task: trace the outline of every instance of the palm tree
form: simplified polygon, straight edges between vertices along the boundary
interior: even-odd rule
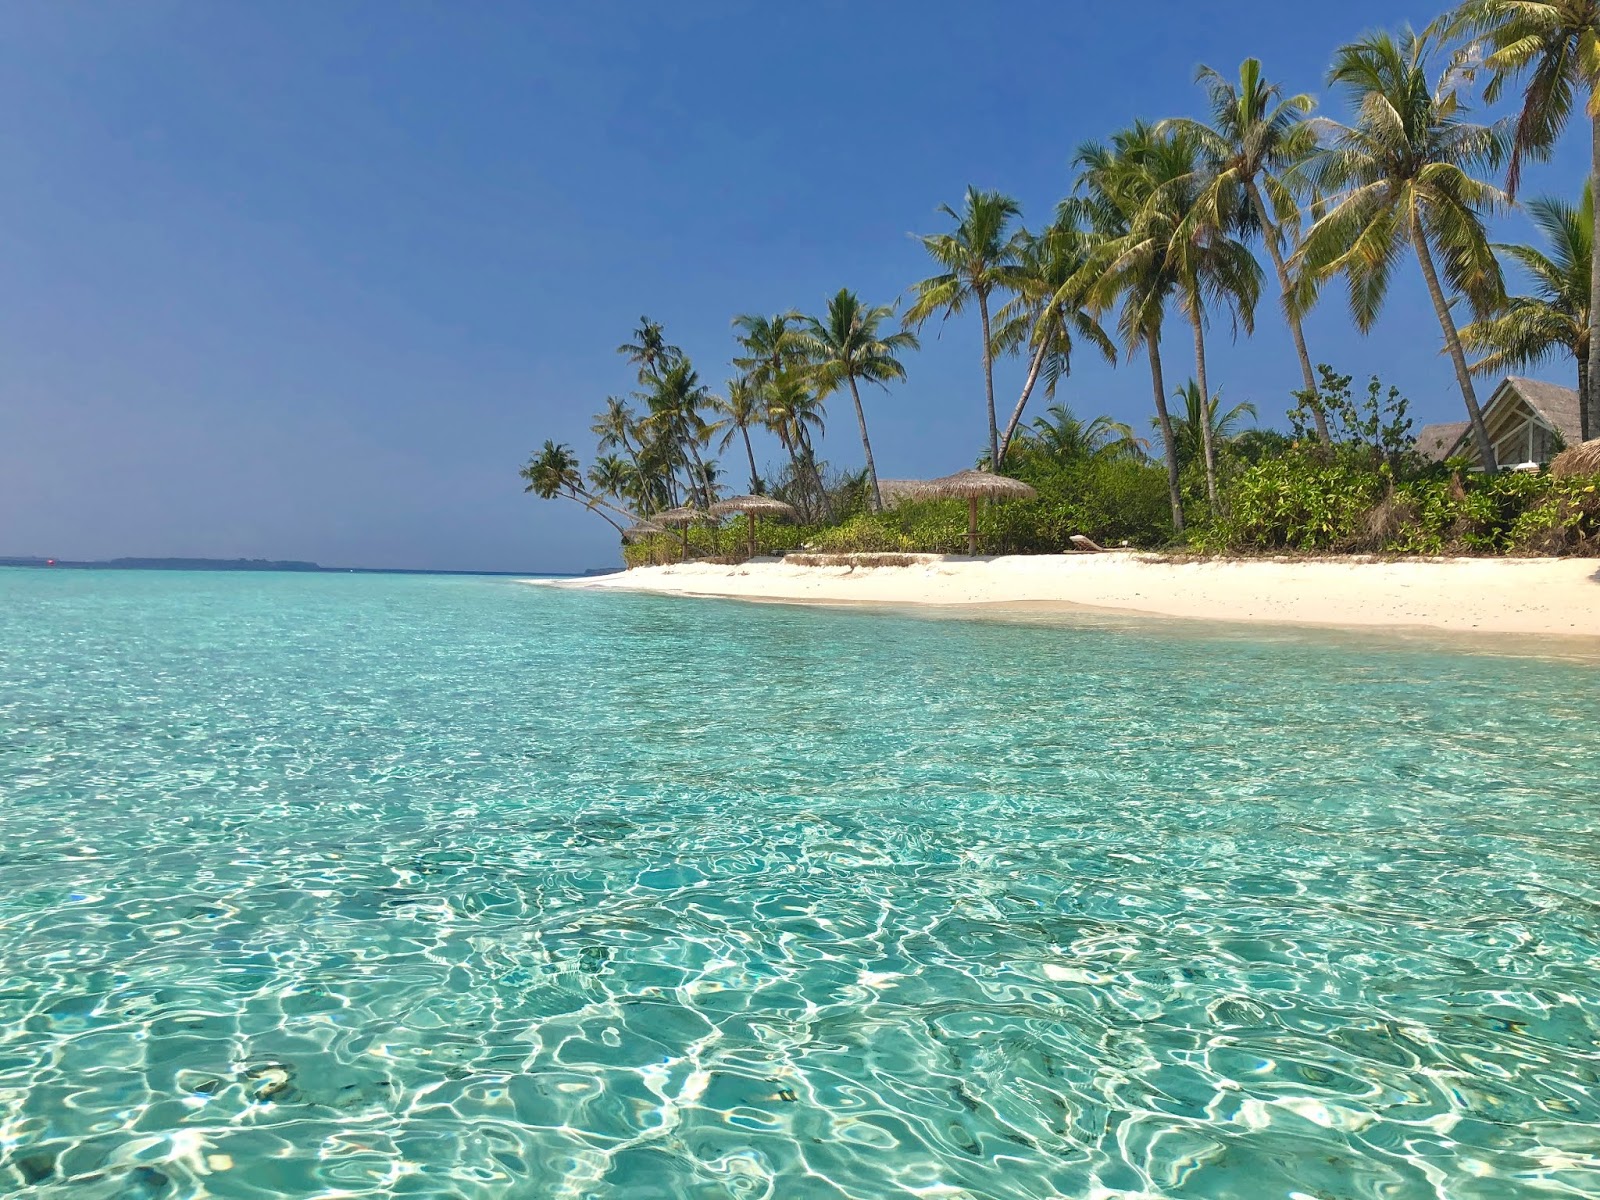
[[[699,410],[709,405],[710,397],[689,360],[680,355],[669,361],[656,377],[654,387],[644,396],[650,412],[644,422],[661,449],[663,458],[684,472],[690,495],[703,490],[701,485],[704,463],[699,451],[709,440],[708,426]]]
[[[1056,403],[1047,408],[1046,415],[1035,420],[1030,431],[1019,439],[1030,449],[1063,463],[1103,456],[1142,456],[1144,444],[1129,426],[1101,414],[1084,423],[1066,404]]]
[[[734,358],[733,364],[746,375],[755,387],[764,388],[785,372],[804,363],[805,350],[801,324],[803,319],[798,312],[790,310],[769,317],[761,314],[741,314],[733,319],[738,344],[745,353]]]
[[[1476,375],[1537,366],[1560,353],[1571,354],[1576,362],[1579,397],[1587,397],[1588,387],[1594,220],[1593,188],[1586,181],[1579,206],[1546,196],[1527,204],[1529,215],[1545,237],[1547,252],[1528,245],[1497,244],[1495,248],[1525,270],[1534,280],[1536,295],[1510,297],[1504,312],[1461,329],[1462,342],[1470,349],[1487,353],[1471,367]],[[1582,435],[1586,441],[1594,428],[1585,424]]]
[[[919,347],[917,336],[909,331],[881,334],[878,328],[895,314],[889,306],[863,306],[855,293],[843,288],[831,298],[824,318],[806,318],[806,343],[812,362],[818,400],[847,384],[853,401],[863,445],[869,508],[874,513],[882,508],[877,475],[857,381],[874,382],[886,388],[891,381],[905,379],[906,372],[897,354]]]
[[[1237,435],[1239,423],[1247,416],[1253,420],[1258,416],[1254,404],[1243,402],[1224,412],[1220,410],[1221,394],[1212,395],[1202,416],[1201,391],[1197,381],[1192,379],[1173,396],[1182,403],[1182,415],[1173,420],[1180,458],[1187,463],[1204,453],[1206,444],[1214,446],[1229,442]]]
[[[1316,103],[1308,94],[1285,96],[1281,85],[1265,80],[1258,59],[1246,58],[1240,66],[1237,86],[1209,66],[1200,66],[1196,79],[1206,90],[1211,111],[1210,123],[1180,118],[1161,123],[1158,128],[1180,130],[1195,141],[1208,166],[1208,180],[1196,208],[1215,227],[1244,200],[1270,256],[1279,281],[1281,301],[1301,367],[1305,389],[1315,395],[1316,383],[1283,247],[1285,228],[1299,229],[1299,208],[1284,173],[1306,159],[1316,148],[1315,131],[1306,120]],[[1318,439],[1326,444],[1331,440],[1321,411],[1312,406]]]
[[[1490,73],[1484,99],[1494,103],[1508,80],[1528,74],[1511,148],[1506,183],[1507,194],[1515,197],[1523,158],[1547,155],[1572,115],[1576,92],[1587,92],[1586,110],[1591,122],[1590,189],[1600,189],[1600,0],[1469,0],[1457,13],[1456,26],[1481,35],[1482,43],[1469,49],[1468,60],[1478,60]],[[1579,404],[1583,438],[1600,435],[1600,258],[1600,228],[1590,223],[1589,295],[1584,303],[1590,330],[1586,339],[1585,387]]]
[[[1078,197],[1061,201],[1054,223],[1035,237],[1023,231],[1018,240],[1018,260],[1015,281],[1016,297],[996,314],[998,325],[993,338],[997,350],[1021,349],[1024,344],[1033,347],[1021,394],[998,444],[999,462],[1004,463],[1037,380],[1044,377],[1047,397],[1054,397],[1058,382],[1070,373],[1074,336],[1089,343],[1110,362],[1116,363],[1116,347],[1100,325],[1097,314],[1086,304],[1101,238],[1086,222],[1085,205]]]
[[[615,513],[632,523],[636,519],[631,513],[607,502],[587,489],[577,460],[567,445],[546,440],[541,448],[518,473],[525,481],[524,491],[535,494],[544,499],[566,498],[579,502],[599,515],[620,532],[624,527],[607,512]]]
[[[641,315],[640,325],[633,333],[634,341],[620,345],[616,351],[638,366],[639,381],[642,386],[656,381],[662,372],[683,358],[682,350],[665,342],[663,325]]]
[[[1220,304],[1231,313],[1235,326],[1253,333],[1253,316],[1260,289],[1260,268],[1248,247],[1230,234],[1248,224],[1249,214],[1237,192],[1233,206],[1203,202],[1203,176],[1197,160],[1198,143],[1179,128],[1168,136],[1168,152],[1152,159],[1162,170],[1139,222],[1144,235],[1166,245],[1177,271],[1179,308],[1190,322],[1193,334],[1199,394],[1209,395],[1205,333],[1209,308]],[[1209,422],[1200,423],[1208,500],[1214,512],[1217,508],[1216,455]]]
[[[764,411],[760,393],[747,375],[728,380],[726,396],[711,398],[710,408],[723,418],[708,427],[713,431],[723,433],[717,449],[725,451],[736,436],[741,437],[747,453],[750,475],[750,490],[752,494],[760,494],[763,486],[758,474],[749,432],[751,426],[760,423]]]
[[[905,315],[906,326],[920,325],[941,309],[946,318],[960,313],[968,303],[976,302],[980,314],[989,439],[990,462],[999,463],[999,438],[993,393],[993,350],[989,300],[995,290],[1015,289],[1018,282],[1016,268],[1019,244],[1010,227],[1021,214],[1017,201],[996,191],[984,191],[968,186],[960,213],[946,204],[938,210],[956,222],[953,232],[923,236],[921,240],[928,253],[945,270],[914,285],[915,299]]]
[[[1087,300],[1098,309],[1119,305],[1117,329],[1129,355],[1143,346],[1149,359],[1158,426],[1162,435],[1174,530],[1180,536],[1185,528],[1174,434],[1167,405],[1160,345],[1167,303],[1177,293],[1180,280],[1171,245],[1145,229],[1145,213],[1162,186],[1186,175],[1193,168],[1188,154],[1180,147],[1175,152],[1171,135],[1159,135],[1148,123],[1139,122],[1113,136],[1109,145],[1090,143],[1081,147],[1074,160],[1080,169],[1079,185],[1097,230],[1106,238]]]
[[[811,436],[813,431],[819,435],[825,432],[825,415],[821,402],[812,390],[809,370],[796,366],[779,374],[764,387],[765,410],[764,423],[774,434],[790,457],[793,480],[797,493],[789,499],[801,501],[798,506],[807,520],[813,519],[812,499],[816,499],[823,515],[831,520],[831,504],[817,466]]]
[[[1373,33],[1338,50],[1329,80],[1349,92],[1356,115],[1353,125],[1324,122],[1334,140],[1308,163],[1307,174],[1329,198],[1330,210],[1309,229],[1299,252],[1318,282],[1337,272],[1346,275],[1353,317],[1363,333],[1373,325],[1385,297],[1393,267],[1408,241],[1424,275],[1485,468],[1495,469],[1494,454],[1434,255],[1443,260],[1444,280],[1480,314],[1493,310],[1503,298],[1502,276],[1484,227],[1484,211],[1505,201],[1502,192],[1470,174],[1474,165],[1497,162],[1502,142],[1495,130],[1464,122],[1455,76],[1447,74],[1436,87],[1428,80],[1429,56],[1437,37],[1437,28],[1420,33]]]

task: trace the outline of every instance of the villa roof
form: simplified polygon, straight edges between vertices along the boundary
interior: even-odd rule
[[[1495,414],[1509,397],[1519,399],[1545,424],[1555,431],[1567,445],[1577,445],[1581,439],[1581,425],[1578,394],[1575,390],[1548,382],[1508,375],[1495,389],[1484,407],[1485,423],[1492,423]],[[1441,462],[1456,452],[1465,453],[1470,426],[1467,421],[1435,423],[1423,426],[1415,436],[1415,450],[1429,462]]]
[[[1581,424],[1578,395],[1575,390],[1551,383],[1513,376],[1506,379],[1505,383],[1514,387],[1528,405],[1571,445],[1577,445],[1581,440]]]
[[[1441,462],[1448,457],[1469,427],[1469,421],[1435,423],[1426,425],[1416,433],[1415,446],[1418,455],[1430,462]]]

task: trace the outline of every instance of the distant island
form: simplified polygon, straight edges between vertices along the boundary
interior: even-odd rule
[[[0,557],[0,566],[65,568],[74,569],[207,570],[242,571],[305,571],[314,572],[339,569],[321,567],[318,563],[293,560],[123,557],[107,560],[70,560],[32,556],[28,557]]]
[[[313,562],[296,560],[122,557],[106,560],[72,560],[33,556],[0,556],[0,567],[115,570],[230,571],[326,573],[476,575],[522,576],[563,575],[567,572],[444,571],[400,568],[325,567]],[[602,574],[619,568],[591,568],[583,574]]]

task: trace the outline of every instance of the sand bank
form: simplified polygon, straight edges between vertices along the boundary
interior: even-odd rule
[[[1415,627],[1487,633],[1600,636],[1600,559],[1302,560],[1171,561],[1130,553],[980,558],[926,557],[911,567],[805,567],[767,559],[736,566],[694,564],[634,569],[611,575],[562,582],[559,586],[774,601],[902,605],[1055,604],[1194,619],[1356,627]]]

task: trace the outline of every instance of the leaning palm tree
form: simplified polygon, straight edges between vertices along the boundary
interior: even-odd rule
[[[1496,249],[1523,269],[1534,281],[1536,294],[1510,297],[1503,312],[1465,327],[1461,332],[1463,344],[1485,354],[1472,368],[1476,375],[1536,367],[1554,357],[1569,353],[1576,362],[1579,397],[1588,396],[1594,202],[1592,187],[1586,182],[1579,206],[1548,196],[1528,203],[1527,212],[1545,237],[1546,251],[1527,245],[1496,244]],[[1585,441],[1593,427],[1585,426]]]
[[[1285,173],[1304,160],[1317,148],[1314,127],[1306,121],[1316,102],[1307,94],[1285,95],[1281,85],[1265,79],[1258,59],[1246,58],[1240,66],[1237,86],[1209,66],[1200,66],[1196,79],[1206,90],[1211,111],[1210,123],[1181,118],[1164,122],[1157,128],[1179,130],[1193,138],[1208,167],[1205,187],[1194,209],[1215,227],[1243,201],[1260,232],[1278,278],[1283,309],[1297,353],[1306,391],[1316,394],[1316,382],[1284,250],[1284,232],[1299,233],[1299,207]],[[1325,444],[1331,441],[1322,412],[1312,408],[1318,439]]]
[[[1076,340],[1086,342],[1114,365],[1117,351],[1087,299],[1095,277],[1101,238],[1087,223],[1086,204],[1079,198],[1070,197],[1059,204],[1055,221],[1036,237],[1023,232],[1019,239],[1017,270],[1013,284],[1017,294],[996,314],[995,349],[1003,351],[1030,347],[1029,367],[1017,402],[998,443],[999,462],[1004,463],[1031,395],[1040,379],[1044,379],[1046,396],[1053,398],[1060,381],[1069,375]]]
[[[906,326],[919,325],[941,310],[946,317],[959,314],[970,302],[978,305],[982,331],[982,352],[991,462],[999,462],[999,438],[993,391],[993,348],[989,300],[995,291],[1013,289],[1017,279],[1018,240],[1011,227],[1021,214],[1017,201],[996,191],[984,191],[968,186],[960,212],[945,204],[939,210],[956,223],[951,232],[922,236],[921,241],[928,253],[944,270],[914,285],[915,298],[905,315]]]
[[[524,492],[535,494],[544,499],[566,498],[580,503],[603,518],[621,533],[626,525],[637,521],[633,514],[609,502],[587,488],[577,460],[567,445],[546,440],[541,448],[518,473],[525,482]],[[612,512],[623,518],[623,522],[613,519]]]
[[[1591,123],[1590,188],[1600,190],[1600,0],[1470,0],[1457,11],[1454,25],[1482,38],[1464,54],[1467,63],[1490,71],[1485,100],[1494,103],[1509,80],[1526,75],[1522,104],[1515,128],[1508,165],[1506,191],[1514,198],[1524,158],[1547,156],[1572,116],[1577,93],[1587,93],[1586,113]],[[1600,434],[1600,258],[1600,229],[1590,222],[1590,291],[1585,304],[1589,326],[1584,377],[1586,387],[1579,404],[1584,439]]]
[[[746,450],[750,474],[750,489],[752,494],[760,494],[763,487],[757,470],[749,429],[762,421],[763,402],[759,391],[747,375],[728,380],[726,396],[712,396],[708,407],[721,418],[707,427],[714,433],[722,433],[717,449],[726,451],[735,437],[741,437]]]
[[[1307,164],[1306,176],[1329,197],[1329,210],[1308,230],[1299,254],[1318,283],[1338,272],[1347,278],[1352,316],[1363,333],[1371,328],[1386,296],[1394,264],[1409,243],[1422,270],[1485,469],[1495,469],[1495,459],[1444,283],[1481,315],[1493,310],[1504,296],[1501,272],[1485,231],[1485,212],[1505,202],[1502,192],[1471,174],[1474,166],[1497,163],[1504,145],[1498,131],[1463,121],[1458,77],[1448,72],[1436,86],[1429,79],[1430,54],[1438,38],[1437,26],[1419,33],[1373,33],[1338,50],[1329,80],[1349,93],[1356,115],[1352,125],[1322,122],[1332,141]],[[1443,260],[1443,282],[1435,258]]]
[[[858,381],[867,381],[886,387],[892,381],[905,379],[905,370],[897,354],[919,347],[916,335],[908,331],[883,334],[878,328],[893,316],[893,309],[886,306],[863,306],[856,295],[843,288],[830,299],[824,318],[806,318],[806,343],[812,362],[817,395],[821,400],[843,385],[848,385],[858,420],[865,461],[868,503],[874,513],[883,507]]]
[[[1148,229],[1147,211],[1162,187],[1193,172],[1192,157],[1181,147],[1174,147],[1174,135],[1161,135],[1148,123],[1140,122],[1112,136],[1109,144],[1088,143],[1079,149],[1075,161],[1080,171],[1078,184],[1096,227],[1105,240],[1089,302],[1100,309],[1118,308],[1117,330],[1129,356],[1143,347],[1149,359],[1158,426],[1162,436],[1174,532],[1181,535],[1185,528],[1175,438],[1168,407],[1160,345],[1166,310],[1181,285],[1178,267],[1171,245]]]

